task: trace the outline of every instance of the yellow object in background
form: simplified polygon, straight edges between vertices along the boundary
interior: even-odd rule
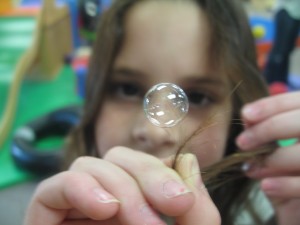
[[[12,9],[13,7],[13,1],[11,0],[1,0],[0,9],[0,14],[8,11]]]
[[[258,40],[264,38],[266,34],[266,31],[264,26],[260,25],[257,25],[252,28],[252,32],[255,38],[256,39]]]

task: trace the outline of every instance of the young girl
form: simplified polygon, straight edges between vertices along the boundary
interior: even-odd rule
[[[300,164],[299,143],[285,148],[276,147],[271,143],[278,139],[298,137],[300,133],[299,117],[300,113],[299,93],[295,93],[254,101],[267,95],[266,90],[257,67],[253,41],[247,18],[237,0],[120,0],[115,2],[102,18],[91,61],[84,115],[80,124],[72,135],[68,152],[69,170],[58,174],[42,182],[32,200],[25,221],[26,225],[82,224],[121,225],[161,224],[194,225],[243,224],[266,224],[266,219],[257,211],[252,199],[255,179],[261,181],[259,187],[270,199],[275,210],[277,224],[286,225],[299,224],[300,218]],[[153,85],[165,82],[175,83],[184,89],[189,98],[190,108],[186,117],[178,126],[169,130],[152,125],[144,115],[142,104],[144,95]],[[245,213],[250,216],[251,222],[238,218]]]

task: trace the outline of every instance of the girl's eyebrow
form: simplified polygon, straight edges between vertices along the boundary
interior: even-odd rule
[[[132,77],[139,77],[143,75],[144,75],[146,74],[142,72],[137,70],[131,69],[124,67],[119,67],[121,68],[117,68],[113,70],[113,74],[114,76],[119,75],[117,76]]]
[[[206,74],[204,75],[198,75],[190,76],[185,78],[184,83],[196,85],[209,85],[222,87],[225,86],[225,81],[219,78],[215,78],[211,75]]]
[[[178,83],[180,83],[188,85],[188,84],[192,84],[193,86],[202,85],[208,85],[213,86],[222,87],[226,86],[225,81],[219,78],[214,77],[212,74],[194,74],[192,75],[185,75],[180,78],[183,81]],[[139,70],[134,69],[125,67],[118,67],[120,68],[115,68],[113,71],[113,75],[118,77],[133,78],[139,78],[144,80],[145,79],[147,74]]]

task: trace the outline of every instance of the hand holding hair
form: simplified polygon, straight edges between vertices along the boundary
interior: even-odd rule
[[[297,140],[294,144],[287,146],[278,146],[274,153],[267,157],[263,163],[250,162],[249,170],[246,172],[249,177],[261,180],[261,188],[270,199],[274,206],[277,213],[279,224],[290,225],[294,225],[299,224],[300,216],[299,212],[300,208],[300,145],[299,141],[300,133],[300,104],[299,100],[300,96],[300,92],[294,92],[261,99],[248,105],[243,110],[242,115],[247,125],[246,129],[237,139],[237,143],[242,150],[249,151],[255,147],[275,141],[290,138]]]

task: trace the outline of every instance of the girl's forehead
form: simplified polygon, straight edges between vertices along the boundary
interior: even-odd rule
[[[134,49],[136,48],[145,49],[145,46],[149,46],[149,50],[152,52],[159,50],[161,55],[163,50],[174,55],[173,53],[174,49],[183,49],[196,48],[203,52],[207,53],[209,50],[211,37],[210,36],[211,30],[206,15],[196,3],[189,1],[150,0],[141,2],[133,6],[129,11],[126,17],[125,26],[125,37],[124,44],[128,48]],[[156,49],[159,45],[164,47],[164,49]]]
[[[185,32],[187,32],[190,30],[197,30],[201,27],[205,27],[208,31],[208,22],[206,17],[201,9],[195,2],[191,1],[185,1],[153,0],[149,0],[138,3],[131,8],[127,14],[125,23],[126,25],[126,31],[132,32],[137,31],[143,33],[142,31],[146,31],[151,32],[151,31],[162,36],[167,32],[172,31],[176,34],[181,35]]]
[[[125,30],[125,37],[122,48],[117,57],[115,66],[132,68],[136,71],[146,71],[152,74],[167,76],[171,77],[175,74],[185,75],[188,74],[214,74],[219,79],[221,78],[215,67],[208,65],[211,63],[210,56],[210,29],[207,17],[200,7],[192,1],[149,0],[138,3],[131,8],[126,15]]]

